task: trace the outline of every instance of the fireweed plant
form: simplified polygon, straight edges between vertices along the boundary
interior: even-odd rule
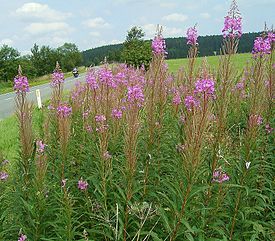
[[[106,62],[102,67],[88,69],[85,82],[77,83],[68,95],[63,93],[64,76],[58,62],[52,76],[52,97],[41,110],[34,110],[28,99],[29,84],[20,67],[14,82],[16,97],[16,110],[19,129],[20,148],[17,160],[9,161],[0,155],[0,240],[36,241],[41,240],[95,240],[172,240],[275,240],[274,179],[275,170],[274,155],[274,77],[275,73],[274,52],[274,30],[267,30],[255,40],[250,61],[239,73],[231,61],[237,50],[238,42],[241,37],[241,17],[234,0],[222,30],[224,36],[218,68],[209,68],[206,58],[197,69],[195,64],[199,49],[197,25],[187,30],[187,43],[190,47],[188,56],[189,64],[175,75],[171,75],[165,62],[167,51],[160,27],[152,43],[153,58],[147,71],[143,66],[136,68],[122,64],[109,66]],[[32,116],[39,114],[39,127],[32,123]]]

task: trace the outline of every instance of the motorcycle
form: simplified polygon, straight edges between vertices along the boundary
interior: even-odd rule
[[[75,78],[79,77],[79,74],[77,69],[75,67],[72,72]]]

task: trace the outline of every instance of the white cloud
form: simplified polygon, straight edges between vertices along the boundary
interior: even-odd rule
[[[88,19],[82,22],[84,26],[85,25],[86,27],[93,28],[102,28],[109,27],[110,25],[110,24],[106,22],[103,18],[99,17],[95,17],[97,18],[89,19]]]
[[[162,25],[163,30],[162,33],[164,37],[175,37],[182,36],[184,34],[184,30],[180,28],[171,27],[163,26]],[[145,33],[148,38],[153,38],[155,36],[157,29],[157,25],[153,24],[146,24],[140,27],[145,31]]]
[[[175,8],[176,7],[176,3],[168,2],[162,2],[161,4],[160,2],[160,7],[167,8]]]
[[[54,33],[59,36],[61,35],[65,35],[69,34],[72,30],[68,24],[64,22],[58,22],[44,23],[41,22],[37,23],[32,23],[25,27],[25,31],[30,34],[33,35],[38,35],[42,34]]]
[[[3,38],[0,42],[0,46],[5,45],[7,45],[12,46],[14,42],[12,39],[6,38],[4,40]]]
[[[88,33],[91,35],[89,36],[96,37],[100,37],[101,36],[100,32],[95,31]]]
[[[180,28],[170,27],[165,27],[164,25],[163,31],[163,35],[166,37],[176,37],[183,36],[184,32],[184,30]]]
[[[71,14],[58,11],[49,7],[47,4],[43,4],[32,2],[28,2],[30,3],[26,3],[20,7],[21,8],[16,9],[15,14],[16,15],[24,19],[28,19],[32,20],[34,19],[38,19],[41,21],[54,22],[58,21],[62,21],[71,16]]]
[[[144,30],[147,37],[151,38],[155,36],[157,29],[157,25],[153,24],[146,24],[140,27]]]
[[[188,16],[183,14],[175,13],[168,15],[163,17],[162,19],[165,21],[181,22],[185,22],[188,18]]]
[[[201,13],[200,16],[205,19],[209,19],[211,16],[209,13],[205,12],[206,13]]]

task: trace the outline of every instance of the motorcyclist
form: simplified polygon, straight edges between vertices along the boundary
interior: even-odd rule
[[[78,69],[75,67],[72,72],[75,78],[77,78],[79,76]]]

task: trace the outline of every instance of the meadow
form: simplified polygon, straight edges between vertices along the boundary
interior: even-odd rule
[[[73,240],[81,241],[118,240],[154,241],[197,240],[204,241],[232,240],[236,241],[251,240],[262,240],[271,241],[275,239],[275,199],[274,126],[275,32],[267,31],[257,38],[251,54],[237,54],[238,41],[242,34],[240,17],[234,5],[225,20],[220,57],[198,58],[199,45],[196,26],[187,30],[188,59],[166,61],[165,42],[159,30],[152,42],[152,58],[149,68],[106,64],[97,69],[90,68],[86,74],[86,83],[77,83],[70,93],[65,93],[63,89],[65,77],[58,62],[51,77],[52,96],[40,111],[26,99],[29,89],[28,80],[20,66],[14,81],[14,89],[16,93],[16,116],[0,122],[1,139],[0,192],[0,240],[36,241]]]

